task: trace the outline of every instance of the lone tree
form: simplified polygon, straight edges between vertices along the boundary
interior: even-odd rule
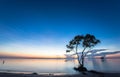
[[[68,52],[74,51],[76,53],[77,57],[77,58],[79,65],[77,68],[73,68],[76,70],[81,71],[87,71],[87,70],[84,66],[84,59],[87,54],[88,53],[84,51],[87,49],[91,49],[90,48],[95,46],[96,44],[100,43],[100,40],[96,39],[94,35],[88,34],[84,35],[86,36],[82,35],[78,35],[74,37],[75,38],[71,40],[68,45],[65,46],[69,49],[65,51]],[[79,56],[80,52],[78,52],[78,48],[80,47],[80,44],[82,48],[83,46],[83,49],[81,53],[81,57],[80,54]]]

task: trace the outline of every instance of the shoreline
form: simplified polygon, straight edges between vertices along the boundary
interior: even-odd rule
[[[35,73],[27,73],[29,74],[21,73],[12,73],[4,72],[0,72],[0,77],[120,77],[120,73],[105,73],[93,71],[89,71],[85,72],[81,73],[83,72],[81,72],[77,74],[56,74],[50,73],[46,74],[48,73],[44,74],[40,74],[33,72]]]

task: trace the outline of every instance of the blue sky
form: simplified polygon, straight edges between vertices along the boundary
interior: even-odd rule
[[[101,44],[95,47],[98,48],[105,48],[113,50],[120,50],[119,45],[120,47],[120,4],[119,6],[120,2],[119,0],[0,0],[0,53],[8,54],[27,54],[29,55],[34,53],[34,54],[38,56],[41,55],[61,55],[65,53],[66,47],[65,47],[72,38],[76,35],[89,33],[95,35],[96,37],[97,38],[101,40]]]

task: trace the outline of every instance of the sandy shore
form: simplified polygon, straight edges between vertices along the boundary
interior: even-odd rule
[[[83,73],[71,75],[61,75],[47,74],[43,75],[33,74],[28,74],[18,73],[20,74],[12,73],[0,73],[0,77],[120,77],[120,73],[103,73],[89,72],[85,72],[87,73]]]

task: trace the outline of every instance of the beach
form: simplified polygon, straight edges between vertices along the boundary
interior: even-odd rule
[[[29,74],[19,73],[5,73],[1,72],[0,75],[0,77],[120,77],[120,73],[103,73],[93,72],[89,72],[77,74],[73,74],[69,75],[70,74],[66,75],[68,74],[64,75],[60,75],[48,74],[41,75],[36,73]]]

